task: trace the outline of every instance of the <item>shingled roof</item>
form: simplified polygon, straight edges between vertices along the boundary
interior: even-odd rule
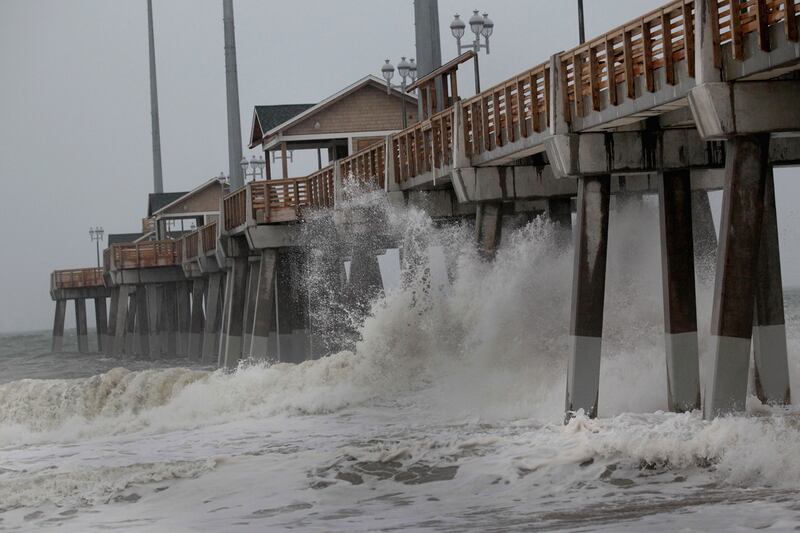
[[[263,105],[255,106],[255,110],[262,132],[267,132],[309,109],[317,104],[285,104],[283,105]]]
[[[163,207],[175,201],[188,193],[188,191],[183,192],[153,193],[148,194],[148,217],[150,217],[157,211]]]

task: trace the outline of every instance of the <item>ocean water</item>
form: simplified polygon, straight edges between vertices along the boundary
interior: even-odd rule
[[[800,408],[768,409],[751,396],[746,414],[704,422],[698,413],[667,413],[657,212],[648,202],[612,214],[599,416],[595,421],[579,415],[565,426],[563,416],[572,253],[541,218],[504,234],[504,245],[493,263],[482,261],[470,243],[469,227],[438,228],[420,211],[383,209],[383,224],[416,246],[418,267],[373,303],[368,317],[359,322],[355,345],[330,357],[297,365],[252,363],[228,373],[194,366],[191,360],[140,361],[106,356],[50,353],[48,332],[0,336],[0,530],[117,531],[707,531],[796,530],[800,524]],[[786,289],[786,313],[794,398],[800,393],[800,290]],[[708,372],[711,340],[708,335],[712,281],[706,274],[698,288],[702,379]],[[451,265],[452,284],[443,265]]]

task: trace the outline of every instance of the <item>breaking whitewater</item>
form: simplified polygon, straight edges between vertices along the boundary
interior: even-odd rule
[[[0,337],[0,492],[0,530],[283,531],[440,531],[625,530],[636,531],[794,529],[800,521],[800,410],[769,410],[751,396],[746,415],[704,422],[698,414],[667,414],[657,209],[647,200],[612,213],[610,239],[599,420],[578,416],[564,427],[563,418],[572,253],[545,218],[509,221],[496,261],[483,261],[473,246],[469,225],[441,227],[416,209],[398,211],[381,206],[382,222],[416,251],[414,272],[400,271],[397,251],[390,250],[380,259],[386,291],[358,321],[353,349],[297,365],[252,362],[231,373],[192,367],[191,362],[139,361],[46,352],[46,333]],[[786,309],[792,383],[800,384],[800,292],[786,291]],[[698,287],[702,378],[708,369],[711,339],[707,336],[712,282],[706,274]]]

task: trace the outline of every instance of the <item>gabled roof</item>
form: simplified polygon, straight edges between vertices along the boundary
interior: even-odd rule
[[[148,198],[148,217],[152,217],[156,212],[165,206],[184,196],[188,192],[170,192],[168,193],[149,193]]]
[[[178,195],[173,199],[157,208],[150,216],[157,215],[169,210],[170,208],[203,191],[209,187],[216,185],[222,187],[225,185],[225,181],[218,177],[214,177],[203,183],[191,191],[180,193],[162,193],[165,195],[167,194]]]
[[[368,85],[376,86],[383,91],[387,87],[383,80],[373,75],[367,75],[356,82],[314,105],[300,104],[281,106],[256,106],[254,110],[253,123],[249,148],[254,148],[264,139],[289,128],[327,107],[333,103]],[[270,127],[261,122],[259,116],[259,108],[301,107],[306,105],[305,109]],[[393,88],[390,93],[399,98],[405,97],[409,101],[416,103],[416,96],[408,94],[404,95],[400,91]]]
[[[134,242],[142,237],[144,235],[141,233],[122,233],[120,234],[108,234],[107,239],[107,243],[109,247],[114,244],[127,243]]]

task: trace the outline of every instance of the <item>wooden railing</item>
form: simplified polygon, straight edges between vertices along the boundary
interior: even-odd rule
[[[183,261],[189,261],[196,260],[199,255],[199,241],[200,235],[198,229],[187,234],[182,238],[183,244],[182,248],[183,250]]]
[[[136,243],[113,244],[110,248],[110,269],[115,270],[145,268],[180,265],[182,257],[180,250],[179,241],[170,240],[162,241],[147,241]]]
[[[331,164],[326,167],[310,175],[308,179],[309,200],[312,207],[319,208],[332,208],[334,204],[335,187],[334,182],[334,164]]]
[[[549,124],[550,63],[545,63],[520,74],[481,93],[461,103],[464,120],[465,147],[468,155],[476,155],[546,130]]]
[[[51,273],[51,289],[57,289],[83,288],[92,287],[104,287],[103,268],[82,268],[84,269],[58,270]]]
[[[393,135],[391,139],[392,155],[396,183],[402,183],[411,178],[429,172],[434,168],[440,169],[445,165],[452,163],[453,139],[453,110],[450,108],[436,114],[426,120]]]
[[[217,222],[215,221],[201,227],[199,230],[203,253],[207,255],[216,251],[217,243]]]
[[[230,231],[246,223],[247,219],[246,212],[248,187],[243,187],[227,195],[223,199],[223,206],[224,228],[226,231]]]
[[[798,42],[798,28],[796,15],[800,10],[797,6],[799,0],[718,0],[718,17],[716,21],[720,41],[715,43],[715,61],[717,66],[721,66],[721,56],[718,51],[721,45],[732,43],[732,57],[737,60],[744,59],[743,39],[746,34],[757,33],[759,48],[764,51],[771,51],[769,27],[785,21],[785,33],[788,40],[794,42]]]
[[[378,142],[342,160],[338,161],[340,168],[340,174],[343,179],[349,178],[353,178],[364,183],[374,184],[381,189],[385,188],[385,179],[386,175],[385,160],[385,142]]]
[[[252,215],[257,223],[284,222],[299,219],[301,208],[310,206],[309,195],[308,178],[292,178],[288,179],[252,181],[248,186],[251,194]]]

